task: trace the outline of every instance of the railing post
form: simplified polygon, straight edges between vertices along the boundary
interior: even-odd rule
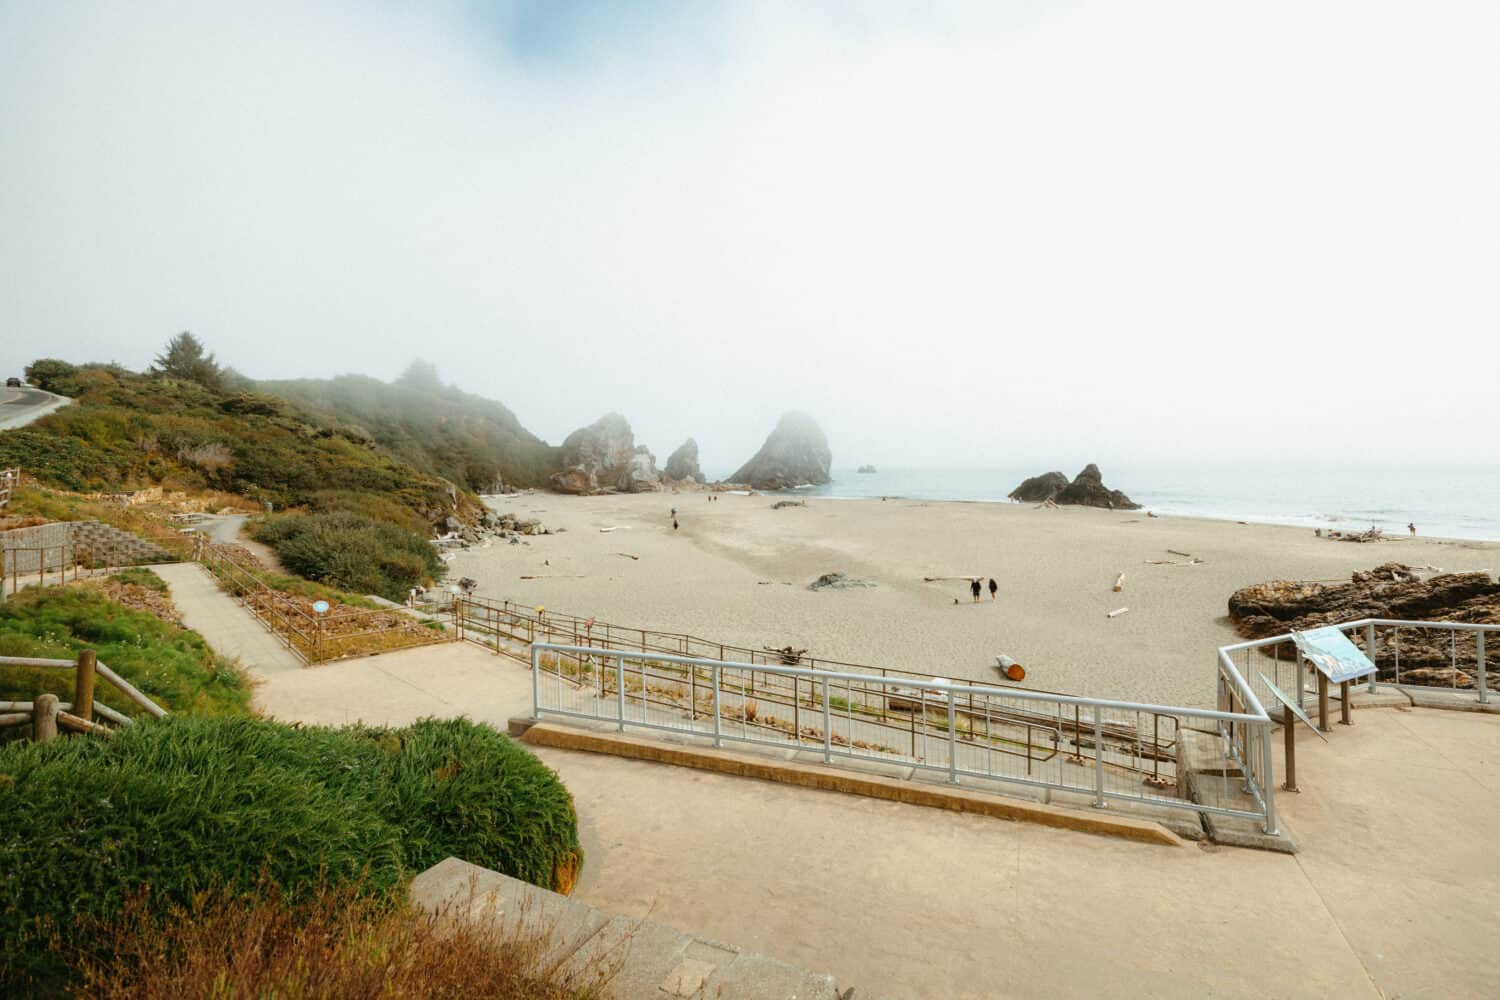
[[[948,781],[952,784],[959,784],[957,769],[956,711],[955,700],[953,691],[950,687],[947,692],[947,707],[949,738],[949,774]]]
[[[721,683],[721,671],[719,665],[715,664],[711,669],[712,680],[713,724],[714,744],[716,748],[722,747],[721,724],[721,703],[720,699]]]
[[[1093,806],[1097,808],[1102,808],[1106,807],[1104,788],[1104,776],[1102,756],[1102,720],[1099,705],[1094,705],[1094,731],[1096,766],[1095,783],[1095,799]]]
[[[1262,730],[1260,743],[1264,764],[1264,769],[1260,785],[1265,808],[1266,821],[1265,832],[1273,836],[1277,834],[1277,819],[1274,798],[1274,779],[1272,771],[1272,747],[1269,720],[1261,723]]]
[[[96,652],[92,649],[86,649],[79,652],[77,659],[75,682],[75,695],[72,714],[87,721],[93,721],[93,712],[96,671]]]
[[[829,683],[828,679],[824,677],[822,686],[823,690],[822,706],[823,714],[824,746],[824,764],[831,764],[832,760],[831,725]]]
[[[623,732],[625,728],[625,710],[624,659],[622,655],[617,657],[617,695],[618,731]]]
[[[1486,631],[1481,628],[1476,633],[1477,679],[1479,690],[1479,703],[1484,704],[1488,703],[1486,660]]]
[[[532,667],[533,691],[533,719],[540,719],[540,656],[541,650],[533,644],[530,648]]]
[[[1376,666],[1375,633],[1375,627],[1373,623],[1366,625],[1366,654],[1372,664]],[[1371,673],[1368,689],[1371,694],[1377,693],[1378,677],[1378,664],[1375,671]]]
[[[59,710],[59,699],[55,694],[44,693],[37,696],[33,703],[33,740],[38,743],[49,742],[57,737],[57,717]]]

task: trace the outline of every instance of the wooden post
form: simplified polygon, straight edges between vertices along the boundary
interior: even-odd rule
[[[1329,688],[1327,675],[1320,670],[1317,673],[1318,684],[1319,728],[1325,732],[1331,731],[1328,719],[1329,713]]]
[[[1352,725],[1350,698],[1350,683],[1344,680],[1340,685],[1341,708],[1340,713],[1340,724],[1347,726]]]
[[[1282,787],[1285,791],[1297,793],[1295,765],[1295,716],[1289,708],[1283,705],[1284,751],[1284,763],[1285,781]]]
[[[59,699],[55,694],[45,693],[38,696],[33,702],[33,739],[39,743],[49,742],[57,736],[57,717],[59,713]]]
[[[78,653],[75,682],[75,694],[72,713],[88,722],[94,720],[94,695],[96,675],[96,651],[86,648]]]

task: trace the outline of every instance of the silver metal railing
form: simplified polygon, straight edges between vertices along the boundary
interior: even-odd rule
[[[753,664],[655,652],[540,642],[531,645],[534,717],[552,716],[612,724],[619,728],[696,734],[718,745],[737,744],[800,748],[831,764],[840,760],[875,761],[943,774],[949,782],[984,779],[1028,786],[1102,808],[1112,800],[1259,820],[1268,833],[1276,833],[1269,716],[1231,661],[1220,663],[1221,709],[1202,709],[1117,701],[932,679],[925,681],[769,664]],[[1175,733],[1216,741],[1223,755],[1242,764],[1244,779],[1219,778],[1226,785],[1239,782],[1243,796],[1221,795],[1215,805],[1189,801],[1179,788],[1180,742],[1169,756],[1159,735],[1164,718],[1175,721]],[[796,693],[773,706],[780,715],[767,715],[754,695],[771,687]],[[907,718],[909,729],[892,720]]]
[[[1471,701],[1488,705],[1491,693],[1487,665],[1488,650],[1500,648],[1500,625],[1457,622],[1366,618],[1337,625],[1377,665],[1377,673],[1368,680],[1368,690],[1374,694],[1383,683],[1404,691],[1444,694],[1456,702]],[[1297,655],[1290,633],[1223,647],[1218,652],[1266,705],[1276,703],[1264,681],[1268,678],[1305,708],[1307,696],[1316,691],[1312,669]]]

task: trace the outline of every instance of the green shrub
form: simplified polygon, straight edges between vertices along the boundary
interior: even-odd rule
[[[57,987],[68,973],[44,942],[57,934],[65,952],[81,947],[107,961],[107,940],[78,940],[100,921],[107,922],[143,890],[160,906],[186,906],[199,891],[217,889],[250,895],[270,884],[292,904],[327,886],[355,886],[368,897],[398,899],[411,875],[453,855],[546,887],[569,888],[582,860],[572,799],[551,771],[496,730],[464,720],[424,720],[404,729],[294,727],[258,720],[177,717],[130,726],[109,739],[68,739],[0,748],[0,993]]]
[[[250,696],[246,679],[232,663],[216,654],[196,632],[162,621],[148,613],[123,607],[96,590],[71,587],[32,588],[11,597],[0,608],[0,655],[71,659],[83,648],[93,648],[101,661],[168,711],[205,715],[242,714],[249,710]],[[73,700],[73,673],[52,669],[0,666],[0,700],[29,701],[41,693],[54,693],[67,702]],[[108,683],[100,682],[95,697],[111,707],[133,716],[141,711]],[[144,583],[147,575],[161,584],[160,578],[144,570],[131,570],[129,582]]]
[[[256,539],[272,547],[285,568],[306,578],[360,594],[374,594],[396,601],[403,601],[411,587],[426,584],[440,577],[447,568],[427,539],[413,530],[354,513],[337,512],[306,515],[273,515],[258,522],[252,530]]]

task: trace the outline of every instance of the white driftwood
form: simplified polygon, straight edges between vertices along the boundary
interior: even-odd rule
[[[1115,618],[1128,612],[1129,608],[1127,607],[1122,607],[1107,613],[1107,618]]]
[[[1122,591],[1125,578],[1125,573],[1121,572],[1116,579],[1113,586],[1113,592],[1120,592]]]

